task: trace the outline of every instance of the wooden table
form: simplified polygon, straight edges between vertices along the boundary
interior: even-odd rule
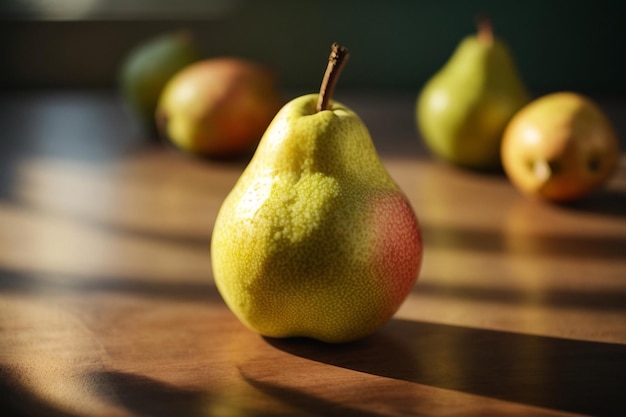
[[[405,191],[419,216],[425,240],[425,261],[416,286],[393,320],[374,336],[352,344],[328,345],[308,340],[270,340],[245,329],[226,308],[211,279],[210,238],[216,212],[246,163],[242,161],[208,161],[191,158],[142,138],[113,95],[105,92],[61,92],[4,95],[0,101],[0,366],[0,416],[343,416],[626,415],[626,170],[626,157],[607,188],[583,202],[565,207],[533,201],[520,195],[504,177],[460,171],[433,159],[424,150],[413,126],[413,93],[337,93],[337,98],[356,109],[370,127],[387,169]],[[626,103],[617,99],[607,104],[616,120],[625,119]]]

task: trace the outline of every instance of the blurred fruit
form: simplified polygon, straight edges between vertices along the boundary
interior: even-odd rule
[[[493,35],[490,23],[486,20],[479,21],[478,35],[466,37],[459,45],[446,65],[428,81],[418,97],[416,108],[416,115],[418,128],[426,143],[433,153],[445,160],[464,167],[483,170],[497,168],[500,164],[500,143],[502,133],[507,123],[516,111],[529,101],[529,96],[514,65],[510,51],[503,41]]]
[[[513,117],[504,134],[502,146],[502,156],[504,169],[511,181],[523,192],[553,201],[567,201],[581,198],[607,181],[616,167],[619,155],[618,141],[615,133],[609,121],[598,106],[590,99],[579,94],[570,92],[561,92],[544,96],[528,104]]]
[[[119,79],[119,87],[123,99],[133,114],[147,130],[154,131],[154,115],[159,97],[165,84],[176,72],[199,59],[200,57],[193,39],[189,33],[182,31],[179,32],[164,34],[146,41],[138,45],[129,52],[121,67]]]
[[[282,103],[278,87],[272,72],[266,67],[256,63],[238,58],[221,57],[199,61],[179,72],[167,83],[160,97],[157,112],[157,125],[161,134],[181,149],[196,154],[215,157],[231,156],[251,150],[257,143]]]

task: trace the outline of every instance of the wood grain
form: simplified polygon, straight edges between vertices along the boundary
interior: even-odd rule
[[[625,415],[623,396],[626,386],[626,158],[621,158],[620,169],[606,189],[582,202],[564,207],[523,198],[501,174],[488,175],[457,170],[427,156],[412,129],[409,96],[348,95],[346,99],[368,123],[387,169],[405,191],[419,216],[425,239],[424,265],[416,286],[393,320],[371,338],[345,345],[328,345],[304,339],[282,340],[266,339],[243,327],[227,309],[212,282],[209,241],[217,209],[245,166],[245,161],[208,161],[187,157],[169,148],[140,140],[110,95],[58,95],[0,100],[0,126],[9,126],[8,119],[30,120],[31,126],[11,122],[7,141],[2,144],[0,200],[0,408],[5,416],[342,416]],[[70,123],[79,115],[90,115],[90,129]],[[44,115],[56,113],[54,124]],[[383,102],[379,113],[374,104]]]

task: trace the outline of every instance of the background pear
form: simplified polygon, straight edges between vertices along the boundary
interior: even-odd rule
[[[336,78],[347,51],[334,45],[326,77],[321,93],[302,96],[287,103],[278,113],[262,138],[252,159],[219,211],[212,237],[212,268],[217,287],[229,307],[244,324],[266,336],[275,337],[305,336],[328,342],[345,342],[363,337],[373,332],[391,318],[409,293],[417,278],[422,258],[421,234],[417,219],[407,199],[386,171],[378,156],[366,127],[353,111],[330,98]]]
[[[129,52],[121,65],[119,77],[119,87],[122,98],[127,106],[144,128],[153,134],[155,130],[154,121],[154,115],[159,97],[164,86],[173,75],[183,68],[200,59],[200,54],[192,35],[184,30],[160,35],[142,42]]]
[[[500,145],[502,132],[513,114],[529,101],[529,96],[515,67],[510,51],[503,41],[493,36],[490,23],[485,20],[480,22],[478,34],[466,37],[459,45],[445,66],[428,81],[419,95],[416,105],[416,113],[418,128],[425,142],[434,154],[445,160],[464,167],[476,169],[490,169],[498,167],[500,160]]]

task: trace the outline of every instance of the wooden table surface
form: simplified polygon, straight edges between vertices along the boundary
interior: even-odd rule
[[[347,345],[327,345],[309,340],[275,340],[264,338],[243,327],[227,309],[211,280],[210,236],[218,208],[243,169],[245,161],[209,161],[190,158],[172,149],[144,140],[112,94],[104,92],[69,92],[5,94],[0,100],[0,416],[345,416],[626,415],[626,188],[626,156],[607,188],[582,202],[564,207],[533,201],[520,195],[503,176],[460,171],[433,159],[424,150],[413,126],[413,94],[337,92],[337,98],[356,109],[370,128],[388,170],[407,194],[421,221],[425,243],[424,264],[417,285],[394,318],[372,337]],[[626,101],[614,100],[605,105],[616,122],[626,118]]]

